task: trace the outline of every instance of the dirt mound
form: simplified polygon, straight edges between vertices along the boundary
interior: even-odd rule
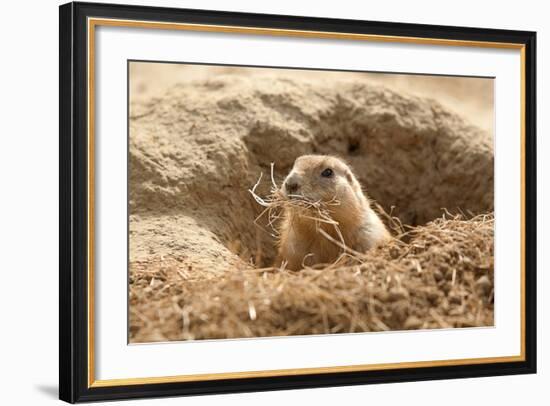
[[[268,253],[273,242],[251,225],[259,210],[247,192],[262,171],[268,174],[270,162],[274,162],[278,179],[286,175],[296,157],[306,153],[338,154],[349,162],[369,195],[388,210],[392,207],[404,224],[422,224],[441,215],[441,208],[485,213],[493,210],[493,147],[490,135],[468,124],[432,100],[400,95],[385,88],[358,79],[329,84],[318,81],[263,77],[259,79],[232,75],[175,85],[164,96],[130,104],[130,164],[131,260],[143,259],[152,254],[189,253],[193,256],[207,250],[204,261],[215,257],[215,264],[232,257],[227,247],[235,243],[253,252],[260,249]],[[159,216],[169,216],[169,221],[158,222]]]
[[[350,163],[370,197],[406,224],[419,225],[440,217],[444,207],[451,212],[490,213],[493,209],[493,148],[491,135],[471,125],[433,100],[404,95],[357,77],[347,81],[327,82],[317,79],[263,76],[259,78],[233,74],[176,84],[163,95],[144,98],[130,97],[129,183],[130,193],[130,230],[131,330],[131,340],[182,339],[183,330],[179,327],[171,334],[163,326],[182,321],[181,312],[175,320],[147,316],[149,300],[156,300],[154,306],[161,306],[163,295],[176,289],[171,296],[179,309],[180,298],[208,297],[205,282],[215,291],[227,289],[253,277],[236,270],[251,262],[256,266],[268,266],[274,255],[273,238],[252,223],[261,210],[248,193],[261,172],[269,174],[270,163],[274,163],[277,182],[287,173],[296,157],[308,153],[337,154]],[[326,271],[338,274],[341,287],[331,285],[335,290],[351,288],[354,271],[349,269]],[[162,271],[170,276],[150,278],[149,296],[140,296],[134,287],[143,285],[142,275]],[[299,275],[264,274],[269,279],[288,278],[288,286],[313,276],[307,272]],[[240,303],[224,316],[226,323],[242,318],[243,310]],[[172,284],[181,272],[194,275],[202,280],[188,284],[185,276],[177,288]],[[188,337],[212,337],[217,327],[211,323],[209,332],[188,332]],[[221,328],[219,336],[249,336],[246,332]],[[269,335],[289,334],[289,324],[279,329],[267,327]],[[321,331],[312,324],[295,329],[297,334]],[[157,296],[155,285],[160,281],[173,281],[161,284],[162,296]],[[210,306],[204,313],[207,325],[212,316]],[[210,285],[207,275],[218,278],[216,285]],[[421,326],[431,327],[427,319],[421,319]],[[218,310],[231,306],[222,300]],[[361,331],[377,329],[368,323]],[[262,331],[249,327],[250,331],[263,335]],[[248,283],[258,288],[259,279]],[[386,319],[381,324],[394,325]]]

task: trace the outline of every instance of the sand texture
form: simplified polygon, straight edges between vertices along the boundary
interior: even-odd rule
[[[385,330],[492,325],[493,239],[493,145],[491,132],[476,126],[433,99],[395,90],[361,75],[336,80],[316,75],[255,75],[223,71],[211,76],[186,78],[182,74],[158,92],[130,85],[129,194],[130,342]],[[350,163],[369,196],[404,224],[420,227],[398,231],[401,239],[372,253],[369,263],[353,263],[327,269],[296,272],[253,269],[270,265],[275,253],[273,237],[260,225],[253,224],[261,209],[248,192],[263,171],[265,181],[260,185],[259,193],[268,193],[270,164],[274,162],[276,183],[287,174],[297,156],[308,153],[340,155]],[[465,215],[456,219],[441,209]]]

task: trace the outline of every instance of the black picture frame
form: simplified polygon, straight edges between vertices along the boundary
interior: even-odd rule
[[[59,336],[59,398],[68,402],[76,402],[150,397],[243,392],[410,381],[536,373],[536,36],[535,32],[333,19],[135,6],[85,3],[76,2],[60,6],[59,52],[60,56],[60,102],[59,109],[60,141],[59,174],[60,188],[59,315],[60,319]],[[209,381],[141,384],[106,387],[89,386],[88,373],[88,284],[86,273],[88,261],[87,228],[87,214],[89,198],[87,188],[87,127],[88,123],[87,96],[87,19],[90,17],[266,28],[381,35],[519,44],[524,46],[525,57],[524,116],[525,146],[525,219],[525,254],[524,259],[525,277],[524,360],[513,362],[409,368],[356,372],[323,373],[302,375],[213,380]]]

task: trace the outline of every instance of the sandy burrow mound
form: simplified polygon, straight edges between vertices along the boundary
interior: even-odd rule
[[[296,272],[282,270],[234,269],[216,277],[207,271],[182,268],[179,258],[147,262],[134,262],[130,278],[130,335],[132,343],[189,339],[203,339],[360,332],[396,330],[486,326],[493,324],[493,217],[481,215],[467,221],[457,218],[442,218],[409,231],[399,239],[368,253],[364,260],[322,269],[307,269]]]
[[[493,211],[493,148],[491,135],[472,126],[434,101],[400,94],[356,77],[349,81],[327,82],[317,79],[237,75],[217,76],[210,80],[190,81],[175,85],[161,97],[138,100],[130,95],[130,166],[130,262],[177,256],[185,266],[220,271],[239,263],[239,257],[256,259],[258,265],[268,265],[273,256],[273,239],[252,223],[260,209],[247,192],[262,171],[268,176],[270,163],[274,163],[277,182],[287,173],[296,157],[306,153],[337,154],[348,161],[371,197],[407,224],[422,224],[441,215],[443,207],[452,212],[486,213]]]
[[[477,326],[492,325],[493,248],[492,217],[481,216],[469,221],[449,220],[442,208],[471,215],[493,212],[493,148],[491,135],[476,128],[432,100],[403,95],[356,77],[352,80],[327,83],[318,79],[233,75],[177,84],[161,97],[133,98],[130,107],[129,172],[129,224],[130,342],[369,331],[395,329]],[[268,192],[270,164],[275,163],[275,182],[280,182],[298,156],[308,153],[336,154],[349,161],[370,197],[406,224],[419,226],[389,245],[369,253],[368,261],[297,272],[257,270],[270,265],[274,255],[274,238],[254,221],[261,210],[248,192],[263,171],[264,180],[257,191],[260,195]]]

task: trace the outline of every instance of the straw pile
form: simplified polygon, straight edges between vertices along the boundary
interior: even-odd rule
[[[198,269],[182,269],[176,260],[133,264],[130,282],[130,308],[131,342],[142,342],[189,339],[203,339],[360,332],[394,330],[486,326],[493,324],[493,216],[487,215],[466,219],[444,216],[424,226],[411,228],[387,245],[369,252],[359,261],[350,258],[349,263],[318,269],[307,269],[297,272],[274,269],[234,269],[219,278]]]

